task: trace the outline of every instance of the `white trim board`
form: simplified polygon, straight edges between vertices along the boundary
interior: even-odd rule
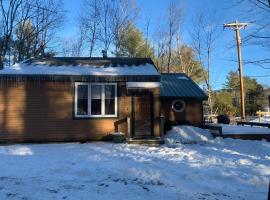
[[[160,86],[160,82],[127,82],[126,85],[127,89],[138,88],[149,88],[147,89],[155,88],[159,88]]]

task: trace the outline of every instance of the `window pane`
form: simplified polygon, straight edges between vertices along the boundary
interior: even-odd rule
[[[101,115],[101,99],[92,99],[91,106],[91,114],[94,115]]]
[[[114,115],[115,113],[115,85],[105,85],[105,115]]]
[[[101,87],[102,89],[101,85],[92,85],[91,88],[91,98],[94,99],[101,99]]]
[[[77,88],[77,115],[87,115],[88,113],[88,86],[86,85],[78,85]]]
[[[101,99],[102,89],[101,85],[92,85],[91,88],[91,114],[94,115],[101,115]]]
[[[114,115],[115,113],[115,99],[105,99],[105,114],[108,115]]]
[[[105,85],[105,97],[106,99],[115,98],[115,85]]]

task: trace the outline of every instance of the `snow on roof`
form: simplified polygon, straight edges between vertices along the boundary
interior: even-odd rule
[[[18,63],[11,67],[7,67],[0,71],[0,75],[98,75],[96,76],[102,75],[107,76],[130,75],[160,75],[156,68],[155,68],[154,64],[149,63],[129,64],[121,63],[114,65],[106,63],[107,64],[95,63],[86,63],[70,64],[66,63],[62,65],[50,64],[47,62],[43,61],[31,63],[26,61],[27,62]]]
[[[178,76],[177,79],[182,80],[189,80],[189,78],[185,76]]]

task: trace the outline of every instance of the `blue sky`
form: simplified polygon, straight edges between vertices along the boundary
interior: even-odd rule
[[[237,60],[237,53],[236,48],[229,48],[231,44],[235,44],[235,35],[233,31],[228,29],[223,31],[222,23],[234,21],[236,18],[240,21],[244,19],[244,14],[238,14],[246,10],[246,5],[232,6],[232,0],[188,0],[183,1],[184,11],[184,20],[182,33],[183,37],[183,42],[188,43],[190,42],[189,31],[192,31],[191,21],[195,14],[199,12],[216,13],[218,25],[218,37],[216,42],[214,54],[212,56],[212,70],[211,74],[212,78],[212,84],[214,89],[221,89],[225,82],[228,72],[232,70],[238,70],[238,63],[230,60]],[[143,31],[145,26],[145,18],[149,15],[153,24],[150,28],[150,36],[154,37],[155,27],[156,23],[161,23],[164,18],[169,0],[137,0],[137,3],[140,9],[140,16],[136,23],[139,28]],[[63,0],[64,5],[67,12],[67,20],[61,33],[61,37],[71,38],[76,36],[76,22],[78,14],[80,11],[82,0]],[[260,83],[270,87],[270,70],[266,70],[254,65],[244,65],[244,75],[252,76],[252,78],[256,78]],[[259,47],[248,47],[244,46],[242,50],[243,59],[248,59],[261,56],[266,56],[270,53],[263,50]],[[242,32],[252,30],[253,25],[244,30],[240,30],[242,35]],[[254,77],[257,76],[265,76],[269,74],[269,77]]]

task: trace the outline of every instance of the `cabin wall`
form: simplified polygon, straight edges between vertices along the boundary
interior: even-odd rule
[[[11,81],[2,81],[0,84],[0,142],[47,142],[70,141],[105,140],[111,140],[111,135],[114,131],[114,122],[122,118],[131,117],[131,96],[128,97],[125,82],[118,82],[118,117],[110,118],[74,118],[74,82],[32,81],[21,81],[17,82]],[[154,95],[154,117],[157,118],[160,116],[159,103],[159,89],[153,91]],[[154,135],[159,137],[159,121],[155,120],[154,125]],[[120,125],[119,131],[127,133],[127,126],[125,122],[124,124]]]
[[[161,115],[165,117],[165,122],[168,123],[173,123],[171,124],[178,123],[189,124],[191,125],[198,126],[202,125],[203,121],[202,101],[196,100],[184,100],[186,104],[186,109],[182,112],[174,112],[172,108],[172,102],[175,100],[182,100],[179,98],[161,98]]]

